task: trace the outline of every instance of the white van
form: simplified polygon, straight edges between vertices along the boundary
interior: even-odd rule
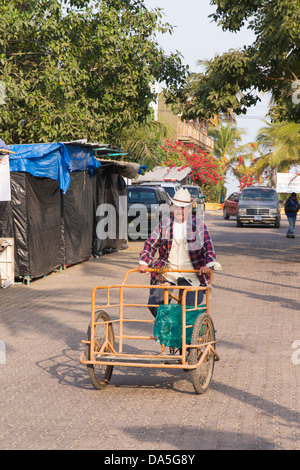
[[[141,183],[141,185],[152,186],[160,186],[168,193],[171,198],[173,198],[176,191],[181,188],[181,184],[176,181],[159,181],[157,182],[149,182]]]

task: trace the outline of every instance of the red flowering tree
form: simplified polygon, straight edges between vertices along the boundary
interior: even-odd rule
[[[250,186],[257,183],[261,183],[261,176],[258,172],[254,170],[253,165],[247,165],[248,159],[248,157],[240,156],[238,160],[237,164],[233,172],[238,179],[240,184],[240,191],[242,191],[246,186]],[[253,163],[256,160],[252,160]]]
[[[191,168],[191,178],[194,183],[200,185],[204,193],[209,200],[216,191],[216,187],[220,186],[224,179],[220,165],[216,159],[211,155],[206,154],[203,150],[193,144],[187,144],[177,141],[173,142],[167,139],[166,145],[160,148],[160,157],[161,165],[171,167],[179,167],[182,169],[188,166]]]

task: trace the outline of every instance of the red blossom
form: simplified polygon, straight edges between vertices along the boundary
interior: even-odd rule
[[[164,166],[168,166],[170,168],[177,167],[181,167],[180,170],[181,170],[187,167],[191,167],[191,178],[193,182],[197,184],[212,185],[219,184],[224,178],[218,170],[218,165],[216,159],[211,155],[207,155],[203,150],[191,143],[189,144],[184,144],[178,141],[174,142],[167,140],[165,146],[160,148],[167,157],[163,164]],[[193,150],[190,154],[188,149]]]

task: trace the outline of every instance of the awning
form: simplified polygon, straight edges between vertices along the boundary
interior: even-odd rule
[[[157,166],[152,170],[147,172],[143,175],[138,176],[134,183],[154,182],[163,181],[176,181],[180,182],[186,178],[191,172],[191,168],[189,166],[179,167],[167,167]]]

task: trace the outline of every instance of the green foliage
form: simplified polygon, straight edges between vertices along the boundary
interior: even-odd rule
[[[222,56],[217,56],[213,59],[205,63],[206,69],[205,73],[199,73],[191,75],[187,79],[185,91],[185,97],[181,105],[181,110],[185,118],[192,119],[196,117],[207,119],[213,118],[215,114],[227,113],[230,109],[234,114],[245,114],[248,106],[256,104],[258,97],[254,96],[252,91],[249,91],[253,77],[256,71],[256,65],[248,54],[241,51],[230,50]],[[245,90],[242,94],[239,90]],[[172,101],[172,97],[167,96]],[[187,98],[192,96],[192,100]]]
[[[242,160],[244,163],[253,161],[256,147],[253,143],[249,143],[241,145],[240,143],[245,132],[243,129],[239,129],[231,122],[224,123],[220,122],[215,126],[209,126],[208,135],[214,139],[214,147],[213,154],[219,163],[225,178],[230,169],[238,178],[240,173],[236,171]]]
[[[210,126],[208,132],[209,136],[214,139],[214,147],[213,154],[220,162],[225,175],[227,171],[231,166],[233,161],[235,161],[235,157],[241,155],[241,151],[239,143],[242,139],[242,135],[246,132],[238,128],[232,123],[225,124],[221,122],[216,126]]]
[[[185,93],[180,92],[177,97],[177,101],[181,101],[184,118],[211,118],[215,115],[227,111],[230,107],[238,115],[246,112],[246,108],[256,103],[259,99],[259,92],[271,91],[274,102],[270,112],[273,121],[281,121],[286,120],[300,122],[300,105],[293,102],[292,97],[292,83],[300,78],[300,2],[287,0],[271,0],[267,1],[255,0],[211,0],[211,4],[216,6],[216,12],[210,16],[225,30],[237,32],[245,25],[255,33],[255,40],[252,45],[218,55],[207,63],[205,72],[192,75],[187,82]],[[176,102],[173,98],[169,96],[169,102]],[[186,103],[186,97],[192,98]]]
[[[149,104],[155,97],[152,86],[155,80],[164,81],[169,88],[180,87],[185,78],[186,70],[182,65],[179,55],[166,56],[155,40],[157,32],[172,32],[170,25],[161,23],[161,10],[147,11],[143,0],[60,1],[56,0],[2,0],[0,6],[2,25],[0,33],[0,81],[6,86],[6,102],[0,105],[0,134],[7,143],[63,141],[81,138],[100,142],[115,139],[126,126],[145,121],[149,115]]]
[[[126,160],[136,162],[142,165],[147,165],[149,170],[155,167],[160,161],[160,147],[166,140],[169,136],[168,129],[162,124],[156,121],[150,120],[142,124],[132,124],[131,126],[124,128],[118,136],[118,138],[111,142],[123,148],[127,153]]]
[[[241,145],[240,143],[245,132],[244,130],[236,127],[235,123],[228,121],[223,122],[218,120],[217,125],[210,126],[208,130],[208,135],[214,139],[214,146],[213,155],[217,160],[224,177],[223,183],[220,191],[215,195],[220,197],[226,193],[225,187],[226,177],[229,173],[230,170],[242,184],[242,181],[246,179],[249,183],[251,181],[247,176],[252,177],[252,169],[251,172],[247,169],[254,158],[256,147],[254,143],[249,143]]]
[[[261,129],[258,138],[258,148],[260,152],[260,156],[254,166],[254,169],[258,171],[262,174],[268,171],[272,175],[275,171],[282,172],[288,172],[291,167],[300,163],[300,123],[281,122],[270,125],[268,124],[263,128]]]

